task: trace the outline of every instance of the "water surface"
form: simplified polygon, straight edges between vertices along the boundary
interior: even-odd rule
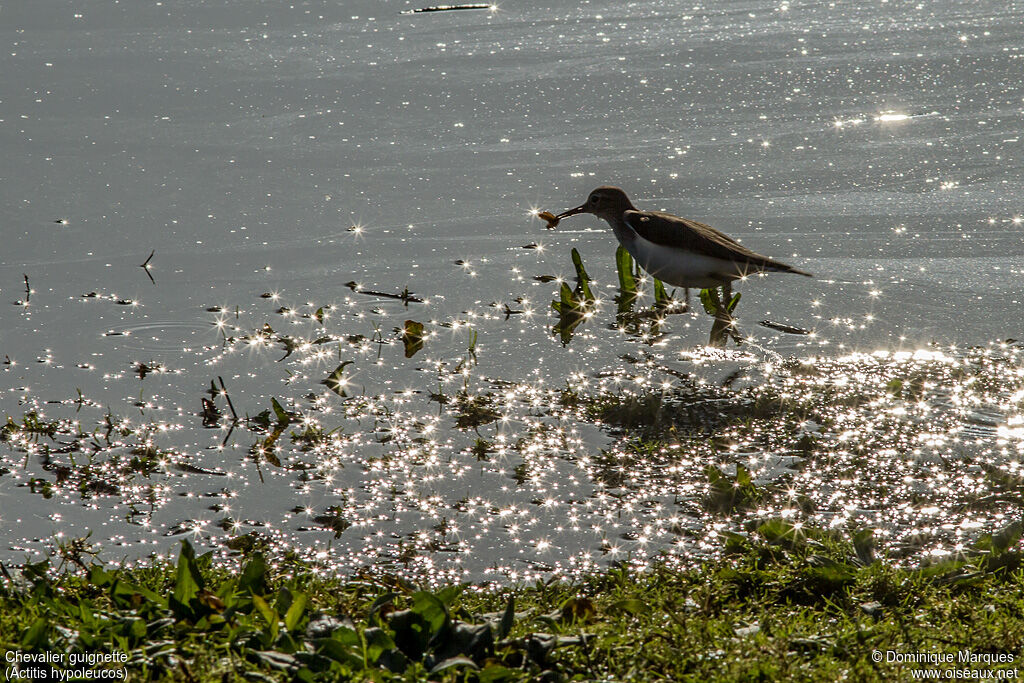
[[[512,576],[571,570],[672,548],[684,558],[715,547],[714,525],[730,524],[700,507],[708,461],[728,470],[752,457],[762,483],[792,486],[819,499],[809,522],[885,527],[898,555],[926,530],[937,534],[918,552],[950,552],[1002,513],[969,517],[948,497],[951,478],[979,479],[956,495],[985,494],[982,464],[1017,468],[1018,359],[1007,338],[1019,337],[1022,191],[1019,3],[558,3],[502,2],[496,11],[404,15],[408,2],[128,3],[109,0],[82,6],[67,2],[6,3],[0,10],[3,249],[0,255],[0,409],[19,423],[29,410],[61,424],[61,438],[0,445],[0,515],[4,557],[18,559],[87,533],[108,558],[166,552],[184,532],[212,548],[244,533],[314,554],[336,569],[376,561],[401,571]],[[816,279],[775,276],[743,284],[738,318],[750,341],[738,352],[704,354],[710,319],[696,313],[671,316],[655,340],[615,329],[614,239],[593,217],[573,218],[550,232],[529,211],[568,209],[605,182],[624,186],[639,207],[671,211],[714,225],[755,249],[816,273]],[[624,460],[642,486],[610,478],[593,465],[630,447],[590,412],[567,405],[559,390],[664,392],[669,405],[697,394],[685,372],[716,388],[739,369],[744,379],[728,390],[786,390],[786,375],[801,376],[799,358],[823,364],[821,383],[868,382],[848,421],[770,422],[787,438],[811,429],[817,452],[792,454],[792,442],[737,434],[732,452],[702,452],[701,439],[681,439],[678,457]],[[569,248],[577,247],[605,302],[566,347],[551,331],[558,285],[536,276],[573,277]],[[291,439],[294,423],[276,440],[278,467],[252,448],[274,433],[229,426],[226,400],[207,391],[220,377],[241,418],[279,406],[333,434],[315,447]],[[922,490],[842,477],[843,452],[868,472],[911,470]],[[498,418],[475,426],[460,421],[459,393],[485,399]],[[883,413],[907,430],[905,440],[876,444],[862,435]],[[407,360],[398,331],[410,319],[426,324],[425,349]],[[345,360],[346,398],[319,383]],[[411,290],[424,304],[353,292],[348,282],[385,294]],[[788,335],[757,325],[763,319],[803,328],[814,335]],[[203,427],[203,397],[222,411],[219,427]],[[935,383],[909,394],[889,382],[913,377]],[[866,439],[860,451],[832,443],[851,430]],[[791,510],[780,497],[763,514]]]

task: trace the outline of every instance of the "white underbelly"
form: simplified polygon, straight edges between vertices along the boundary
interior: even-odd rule
[[[635,234],[633,239],[624,245],[641,267],[654,277],[668,284],[679,287],[698,288],[716,287],[742,276],[736,263],[732,261],[720,259],[679,249],[659,247]]]

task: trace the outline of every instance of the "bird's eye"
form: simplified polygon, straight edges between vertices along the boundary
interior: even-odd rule
[[[597,194],[593,194],[589,197],[588,202],[591,204],[597,204],[599,200],[599,195]]]

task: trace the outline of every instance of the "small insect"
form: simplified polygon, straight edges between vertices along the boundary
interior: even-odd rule
[[[547,229],[554,229],[559,223],[560,219],[553,214],[547,211],[542,211],[537,214],[537,217],[547,222]]]

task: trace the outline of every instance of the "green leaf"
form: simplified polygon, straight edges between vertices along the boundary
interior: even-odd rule
[[[410,358],[423,348],[424,344],[424,324],[413,320],[406,320],[402,332],[402,340],[404,345],[405,357]]]
[[[562,282],[560,289],[560,301],[552,301],[552,307],[560,314],[564,316],[579,313],[583,303],[573,290],[569,288],[568,283]]]
[[[479,668],[473,660],[463,656],[455,656],[444,660],[433,667],[428,673],[430,674],[434,674],[453,667],[467,667],[474,670],[479,670]]]
[[[284,618],[286,630],[294,631],[300,622],[306,608],[308,600],[307,595],[303,593],[299,593],[293,596],[293,601],[286,613]]]
[[[655,304],[661,306],[667,305],[670,300],[670,298],[666,291],[665,286],[663,282],[655,278],[654,281],[654,292]]]
[[[395,592],[388,592],[380,595],[374,600],[369,609],[369,614],[371,615],[384,606],[392,604],[394,600],[399,594]]]
[[[709,336],[709,346],[717,348],[724,348],[728,341],[730,331],[732,328],[732,322],[726,317],[716,315]]]
[[[609,605],[608,609],[613,612],[626,613],[637,616],[650,613],[650,605],[639,599],[632,598],[620,600]]]
[[[782,540],[786,540],[791,541],[796,539],[797,535],[797,529],[790,523],[781,519],[775,519],[771,519],[757,526],[757,533],[770,543],[776,543]]]
[[[726,307],[728,312],[731,313],[736,309],[741,298],[741,293],[737,292],[728,303]]]
[[[246,592],[256,595],[261,595],[266,593],[267,587],[266,578],[267,566],[265,560],[262,554],[258,553],[251,557],[249,561],[245,566],[239,579],[238,588],[240,592]]]
[[[383,666],[394,672],[404,671],[409,661],[402,652],[398,650],[395,642],[384,629],[374,627],[363,630],[363,635],[366,645],[366,664]]]
[[[752,478],[749,469],[740,463],[737,463],[736,468],[736,481],[740,486],[745,487],[752,485]]]
[[[253,594],[252,597],[253,603],[262,617],[267,622],[271,638],[271,643],[276,641],[279,631],[280,626],[278,613],[261,596]]]
[[[48,642],[49,622],[46,618],[39,617],[26,631],[21,640],[21,647],[27,650],[45,649],[43,646]]]
[[[446,624],[449,619],[448,609],[445,605],[438,597],[431,593],[426,591],[419,591],[413,594],[413,604],[411,611],[424,619],[427,623],[430,629],[431,634],[438,632]]]
[[[284,671],[293,671],[299,669],[299,662],[295,657],[289,654],[275,651],[265,650],[250,650],[261,662],[274,669]]]
[[[995,554],[1003,553],[1018,542],[1021,538],[1024,527],[1020,521],[1015,521],[992,534],[984,534],[978,539],[974,545],[976,549],[989,552]]]
[[[699,297],[703,307],[707,314],[713,316],[717,315],[717,307],[715,303],[715,297],[710,288],[705,288],[700,290]]]
[[[271,397],[272,406],[279,425],[288,425],[290,422],[290,418],[288,414],[274,397]]]
[[[113,582],[114,578],[114,574],[105,570],[100,564],[94,564],[89,567],[88,577],[89,583],[95,586],[100,587],[106,586]]]
[[[993,546],[997,552],[1004,552],[1020,541],[1024,527],[1020,521],[1015,521],[995,533],[992,538]]]
[[[571,257],[577,276],[581,282],[589,282],[591,279],[584,268],[581,257],[577,249],[573,248],[571,251]]]
[[[740,534],[728,531],[723,531],[718,534],[725,539],[724,553],[727,555],[746,555],[750,548],[750,544],[748,539]]]
[[[742,509],[750,509],[763,497],[763,493],[759,491],[752,481],[749,470],[741,464],[737,464],[737,472],[735,478],[729,477],[713,466],[707,466],[704,471],[710,482],[709,491],[703,502],[705,508],[715,512],[726,513]]]
[[[133,584],[116,578],[109,590],[109,594],[113,603],[121,607],[132,608],[137,607],[139,598],[143,598],[151,605],[159,609],[166,609],[168,605],[167,599],[146,587]]]
[[[481,683],[500,683],[506,681],[521,680],[520,671],[516,669],[511,669],[499,664],[492,663],[485,667],[476,674],[476,679]]]
[[[347,666],[355,670],[360,670],[365,666],[361,655],[361,644],[358,649],[358,653],[338,640],[333,638],[326,638],[317,642],[317,653],[323,656]],[[356,640],[358,644],[358,636]]]
[[[633,261],[632,257],[624,247],[620,246],[616,249],[616,266],[619,283],[619,288],[622,293],[635,295],[638,289],[637,282],[633,274]]]
[[[204,586],[204,582],[197,566],[194,549],[187,540],[182,540],[180,552],[176,568],[175,586],[172,594],[173,598],[185,606],[195,597]]]
[[[863,529],[853,534],[852,540],[857,557],[864,565],[868,565],[873,564],[876,560],[874,553],[874,529]]]
[[[463,591],[463,587],[460,585],[452,585],[441,589],[435,594],[438,600],[446,607],[451,607],[455,602],[459,595],[461,595]]]
[[[504,612],[498,626],[497,635],[499,639],[503,639],[507,637],[511,630],[514,623],[515,611],[515,605],[514,596],[510,596]]]

